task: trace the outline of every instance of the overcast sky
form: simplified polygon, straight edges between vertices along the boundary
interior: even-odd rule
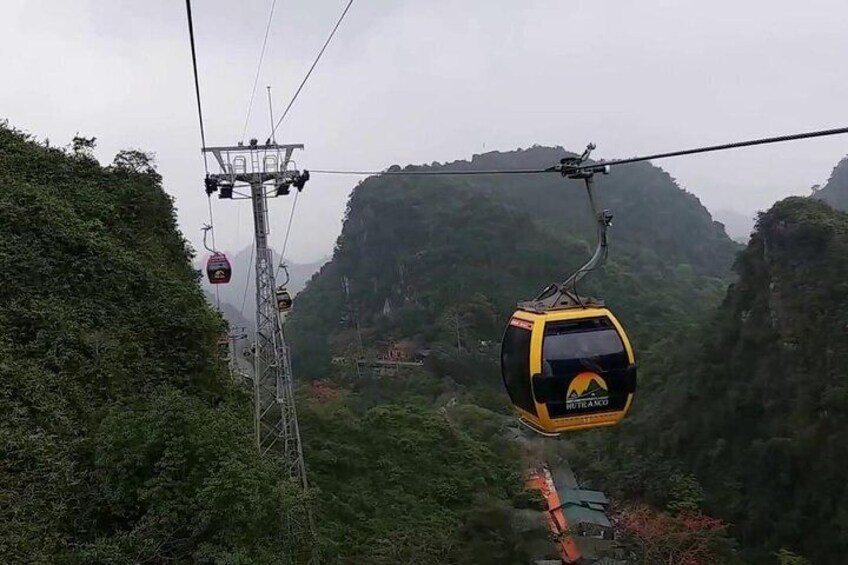
[[[357,0],[277,136],[278,141],[305,143],[305,150],[295,157],[300,168],[383,168],[389,165],[463,159],[487,150],[510,150],[535,144],[560,145],[578,152],[591,140],[598,145],[595,157],[614,158],[747,138],[848,125],[848,79],[846,75],[848,3],[843,0],[451,0]],[[76,133],[98,137],[97,156],[105,165],[121,147],[155,151],[167,191],[175,197],[182,231],[198,247],[207,212],[184,2],[177,0],[3,0],[0,6],[0,114],[14,126],[62,145]],[[825,182],[833,166],[848,152],[848,136],[656,162],[711,209],[729,208],[745,213],[765,208],[787,194],[807,194],[811,185]],[[194,0],[194,17],[208,144],[232,144],[240,139],[271,0]],[[347,0],[278,0],[248,135],[265,140],[269,129],[265,85],[272,85],[277,113],[284,107],[344,7]],[[313,260],[332,251],[349,193],[359,178],[314,176],[299,202],[287,255],[294,261]],[[250,203],[224,201],[213,200],[218,247],[232,252],[251,243]],[[292,199],[272,200],[272,239],[281,242]]]

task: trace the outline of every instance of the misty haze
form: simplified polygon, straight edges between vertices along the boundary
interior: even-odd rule
[[[514,564],[801,565],[843,563],[847,554],[848,442],[848,81],[843,76],[848,5],[832,0],[548,2],[335,0],[219,2],[6,0],[0,17],[0,267],[5,275],[0,317],[0,563]]]

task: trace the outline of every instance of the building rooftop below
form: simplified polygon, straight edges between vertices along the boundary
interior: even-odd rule
[[[557,484],[557,490],[564,504],[593,505],[597,505],[604,509],[609,505],[609,500],[605,494],[599,491],[565,487]]]
[[[569,523],[573,527],[582,524],[588,524],[597,525],[606,528],[612,528],[612,525],[604,512],[586,507],[581,505],[565,504],[562,509]]]

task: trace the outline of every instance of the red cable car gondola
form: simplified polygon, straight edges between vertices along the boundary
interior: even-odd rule
[[[206,271],[208,280],[210,284],[226,284],[230,282],[232,274],[232,267],[226,255],[212,248],[207,245],[207,234],[212,229],[212,225],[204,225],[202,229],[203,233],[203,245],[211,254],[206,263]],[[213,248],[214,246],[214,238],[213,240]]]
[[[232,270],[231,265],[227,257],[222,253],[218,252],[214,252],[208,259],[206,265],[207,276],[210,284],[226,284],[231,280]]]

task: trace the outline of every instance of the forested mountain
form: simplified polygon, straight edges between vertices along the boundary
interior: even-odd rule
[[[680,477],[691,472],[698,480],[706,509],[734,524],[733,533],[745,544],[752,563],[775,563],[773,552],[783,549],[796,551],[815,563],[843,563],[848,547],[848,525],[845,515],[848,499],[843,463],[848,455],[848,301],[848,216],[814,199],[794,197],[779,202],[758,218],[756,232],[734,266],[739,276],[711,321],[700,328],[670,342],[647,363],[653,376],[642,390],[642,399],[629,427],[595,435],[595,447],[612,456],[585,462],[603,484],[628,497],[647,497],[662,505]]]
[[[260,457],[254,446],[251,399],[230,384],[215,345],[225,325],[206,304],[185,242],[177,231],[173,206],[147,156],[137,151],[121,152],[110,167],[101,167],[91,156],[92,140],[77,138],[69,149],[47,147],[0,126],[0,269],[4,274],[4,289],[0,296],[0,559],[5,563],[277,563],[291,550],[281,509],[298,503],[276,460]]]
[[[829,179],[825,186],[816,192],[816,197],[825,201],[836,209],[848,212],[848,157],[844,157],[840,162],[833,170]]]
[[[540,530],[518,531],[513,520],[527,503],[519,478],[536,456],[518,448],[498,370],[498,345],[505,320],[519,300],[533,297],[546,283],[561,280],[588,258],[594,248],[595,229],[583,184],[553,175],[503,177],[372,177],[356,186],[333,257],[298,296],[289,325],[297,379],[311,381],[310,400],[301,407],[306,455],[312,479],[330,503],[322,508],[320,524],[333,544],[327,551],[355,562],[382,563],[408,562],[419,551],[420,562],[519,563]],[[736,246],[693,196],[682,191],[667,174],[649,165],[634,165],[597,180],[599,199],[615,211],[611,258],[602,276],[588,277],[585,290],[600,291],[630,329],[639,348],[690,325],[717,305],[728,280]],[[524,151],[488,154],[438,168],[538,168],[555,163],[567,153],[560,148],[537,147]],[[427,357],[423,366],[379,373],[368,362],[387,352],[393,341]],[[392,540],[383,544],[368,543],[369,539]]]
[[[228,323],[230,327],[233,331],[239,331],[242,329],[251,330],[255,324],[252,320],[248,320],[241,312],[238,307],[226,302],[222,298],[220,301],[220,312],[222,316]],[[208,290],[204,289],[204,294],[209,304],[217,308],[218,306],[218,299],[215,294],[214,290]]]
[[[4,563],[288,563],[305,548],[289,536],[285,518],[288,507],[299,513],[305,504],[274,457],[260,457],[255,448],[251,398],[230,381],[215,344],[226,326],[205,300],[187,245],[176,229],[173,207],[148,156],[136,151],[121,152],[110,167],[101,167],[91,156],[93,140],[78,138],[70,148],[49,147],[6,128],[0,128],[0,261],[8,286],[0,298],[0,483],[0,554]],[[540,513],[516,525],[515,516],[534,504],[521,483],[521,454],[503,432],[501,415],[459,401],[434,411],[432,398],[455,392],[440,378],[422,371],[407,381],[372,382],[371,393],[315,384],[301,391],[301,418],[310,475],[317,490],[312,498],[324,563],[527,563],[531,543],[548,543]],[[383,402],[380,394],[390,395],[396,402]]]
[[[8,279],[0,302],[0,448],[0,554],[10,563],[109,563],[140,562],[279,563],[299,547],[286,533],[283,510],[305,504],[285,480],[278,461],[255,453],[250,397],[229,380],[215,344],[226,326],[209,305],[187,245],[176,229],[173,205],[147,155],[123,151],[105,168],[91,157],[92,142],[78,137],[70,148],[51,148],[0,127],[0,263]],[[548,175],[504,177],[373,177],[354,189],[334,255],[299,295],[287,331],[293,346],[301,427],[322,556],[327,563],[525,564],[548,539],[543,521],[525,518],[537,502],[524,488],[522,476],[528,465],[559,449],[549,442],[531,449],[517,441],[497,367],[497,342],[513,306],[582,264],[594,247],[594,227],[582,183]],[[811,463],[840,497],[834,475],[841,447],[834,439],[840,419],[838,379],[824,376],[840,362],[837,310],[824,307],[842,287],[822,284],[845,276],[834,261],[816,263],[816,248],[844,254],[844,217],[815,202],[789,203],[759,222],[763,237],[755,236],[737,267],[740,278],[706,330],[697,327],[720,303],[737,247],[697,200],[660,169],[645,164],[620,167],[597,181],[599,200],[615,213],[610,261],[580,289],[601,294],[629,329],[643,362],[635,418],[620,428],[644,429],[661,443],[650,451],[621,430],[592,436],[607,439],[582,451],[594,472],[625,452],[629,463],[608,471],[603,488],[637,480],[656,485],[650,494],[662,505],[667,475],[695,469],[752,489],[758,513],[771,511],[764,486],[748,486],[744,441],[727,438],[714,460],[681,447],[707,445],[741,409],[755,453],[791,460],[795,444],[756,443],[758,405],[741,389],[718,409],[706,392],[692,401],[688,391],[714,384],[705,375],[719,363],[765,363],[751,382],[766,382],[765,371],[786,371],[779,382],[791,396],[768,396],[795,427],[773,437],[809,439],[797,452],[811,458],[816,449],[833,455]],[[740,492],[700,478],[710,507],[733,518],[751,540],[791,547],[816,557],[795,532],[775,533],[748,520]],[[534,148],[432,167],[539,168],[556,162],[567,153],[562,148]],[[368,364],[396,341],[426,362],[381,373]],[[765,331],[773,309],[807,315],[802,325]],[[751,338],[760,348],[746,357],[746,332],[726,333],[740,319],[752,319]],[[804,360],[820,381],[794,383],[790,375]],[[698,409],[698,425],[680,427],[679,410]],[[805,483],[822,513],[790,516],[830,516],[813,482]],[[242,295],[224,302],[225,316],[237,317]],[[803,336],[830,328],[817,338],[824,349],[807,348]],[[816,404],[816,391],[829,391],[827,407]],[[765,275],[782,264],[777,287]],[[697,370],[686,364],[686,355],[701,355]],[[763,303],[763,287],[780,299]],[[736,391],[737,381],[730,380],[721,391]],[[241,257],[234,271],[249,270]]]
[[[590,256],[595,244],[595,225],[582,182],[568,181],[554,174],[459,177],[371,177],[355,188],[350,200],[344,225],[332,262],[326,264],[299,298],[293,321],[299,358],[328,362],[331,341],[336,352],[359,345],[353,327],[365,328],[369,340],[416,338],[425,342],[455,338],[456,329],[445,320],[460,311],[460,322],[476,340],[499,340],[503,321],[517,301],[532,298],[545,284],[562,280]],[[584,290],[599,292],[632,331],[638,346],[650,343],[645,337],[671,334],[716,305],[728,279],[733,256],[737,247],[694,196],[681,190],[669,175],[647,163],[618,167],[612,175],[597,178],[599,202],[614,211],[610,258],[602,276],[588,277]],[[507,153],[490,153],[435,168],[446,170],[505,168],[541,168],[556,163],[567,154],[562,148],[536,147]]]
[[[367,563],[377,565],[401,563],[509,564],[522,565],[539,555],[539,547],[555,556],[541,512],[530,512],[530,518],[523,517],[530,508],[540,509],[523,485],[525,458],[508,429],[509,419],[463,398],[450,378],[415,369],[386,375],[363,375],[358,381],[313,383],[307,400],[298,406],[311,484],[319,489],[321,503],[316,506],[316,521],[323,548],[323,555],[327,563]]]

